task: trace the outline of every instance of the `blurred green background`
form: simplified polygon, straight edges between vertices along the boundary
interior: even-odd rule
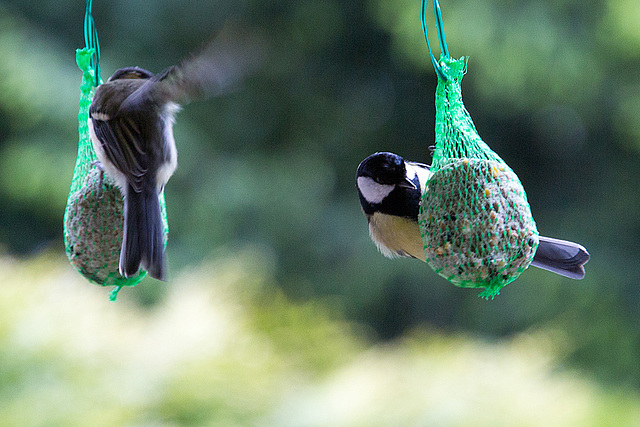
[[[638,257],[640,227],[640,3],[636,0],[475,1],[441,0],[451,55],[470,57],[462,94],[481,136],[517,172],[525,187],[541,234],[581,242],[591,253],[586,280],[572,281],[532,267],[491,302],[477,298],[477,291],[456,288],[416,260],[386,260],[370,241],[355,189],[355,169],[363,158],[376,151],[392,151],[412,160],[430,162],[428,146],[433,144],[435,79],[421,31],[418,0],[306,1],[97,1],[93,9],[101,45],[103,79],[122,66],[138,65],[158,73],[196,49],[231,18],[262,37],[266,57],[262,67],[233,94],[184,107],[175,127],[180,166],[166,188],[170,235],[168,254],[171,280],[167,283],[146,279],[138,287],[121,291],[117,304],[108,302],[108,290],[88,284],[65,260],[62,238],[62,220],[77,150],[77,105],[81,75],[75,64],[75,49],[83,46],[84,1],[0,1],[0,425],[290,425],[294,426],[449,425],[640,425],[640,264]]]

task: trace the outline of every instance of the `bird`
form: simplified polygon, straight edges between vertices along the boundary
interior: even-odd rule
[[[231,24],[223,28],[214,40],[206,44],[200,52],[157,74],[136,66],[119,69],[105,82],[97,87],[90,107],[88,120],[89,134],[97,159],[97,166],[116,183],[124,199],[123,239],[119,259],[119,273],[125,277],[135,276],[142,266],[153,278],[166,281],[166,267],[163,238],[164,232],[159,197],[177,166],[177,151],[173,133],[174,118],[183,105],[195,99],[203,99],[227,93],[243,77],[257,68],[262,59],[260,39],[241,33]]]
[[[104,83],[97,87],[90,109],[88,122],[90,138],[100,166],[104,173],[113,179],[124,197],[124,215],[123,238],[119,262],[119,273],[126,278],[137,274],[141,265],[152,277],[164,281],[166,276],[161,209],[159,197],[170,177],[177,167],[177,151],[173,134],[173,126],[176,114],[180,108],[177,103],[159,97],[156,88],[163,80],[147,70],[137,67],[127,67],[118,70]]]
[[[418,219],[421,199],[432,173],[426,164],[408,161],[396,154],[388,152],[377,152],[364,159],[357,168],[356,184],[362,209],[367,219],[371,238],[382,254],[389,258],[408,257],[426,261]],[[539,236],[539,243],[531,265],[573,279],[583,279],[585,275],[584,265],[589,261],[590,255],[582,245],[572,242],[543,236]]]

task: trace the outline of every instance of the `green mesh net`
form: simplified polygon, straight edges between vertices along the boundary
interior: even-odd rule
[[[119,274],[119,260],[123,235],[124,217],[123,213],[124,201],[122,194],[111,179],[101,171],[89,136],[88,125],[88,113],[96,86],[99,82],[97,54],[97,36],[90,13],[91,2],[88,0],[85,21],[85,36],[88,48],[78,49],[76,53],[76,61],[82,72],[81,91],[79,106],[79,137],[77,158],[64,217],[64,237],[66,254],[72,265],[86,278],[92,283],[103,286],[115,286],[110,298],[115,301],[118,292],[124,286],[135,286],[148,274],[142,269],[136,276],[127,278]],[[164,194],[160,194],[160,201],[164,231],[164,243],[166,247],[168,232],[168,227]]]
[[[499,294],[500,289],[517,278],[531,264],[538,245],[538,233],[523,186],[514,172],[480,137],[462,100],[461,81],[467,69],[467,58],[451,59],[447,54],[437,63],[438,83],[436,93],[436,143],[431,170],[433,174],[427,184],[421,203],[419,221],[427,263],[440,275],[460,287],[485,288],[480,297],[491,298]]]

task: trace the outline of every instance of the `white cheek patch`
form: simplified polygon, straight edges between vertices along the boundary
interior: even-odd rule
[[[412,172],[413,174],[412,178],[417,175],[420,183],[421,192],[424,192],[427,181],[431,178],[432,174],[429,169],[407,163],[406,165],[407,169],[407,173],[408,177]]]
[[[406,176],[408,179],[413,181],[417,175],[417,174],[416,170],[411,166],[412,165],[406,164]]]
[[[357,178],[357,184],[360,191],[365,199],[370,203],[374,204],[381,203],[384,199],[395,187],[395,185],[388,185],[380,184],[376,182],[370,177],[364,177],[362,176]]]

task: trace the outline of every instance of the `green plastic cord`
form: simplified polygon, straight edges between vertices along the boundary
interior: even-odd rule
[[[94,85],[97,86],[100,84],[100,68],[99,64],[100,56],[100,49],[97,31],[91,10],[92,8],[92,0],[87,0],[86,5],[84,21],[84,34],[85,44],[87,49],[93,49],[90,61],[89,66],[93,71],[95,76]]]
[[[443,20],[440,7],[438,0],[433,0],[433,5],[436,24],[436,28],[441,50],[441,59],[449,59],[450,57],[446,41],[444,30]],[[448,76],[443,72],[439,63],[436,59],[432,51],[429,40],[426,22],[426,0],[421,0],[421,22],[429,53],[433,66],[437,74],[440,79],[446,81]]]

